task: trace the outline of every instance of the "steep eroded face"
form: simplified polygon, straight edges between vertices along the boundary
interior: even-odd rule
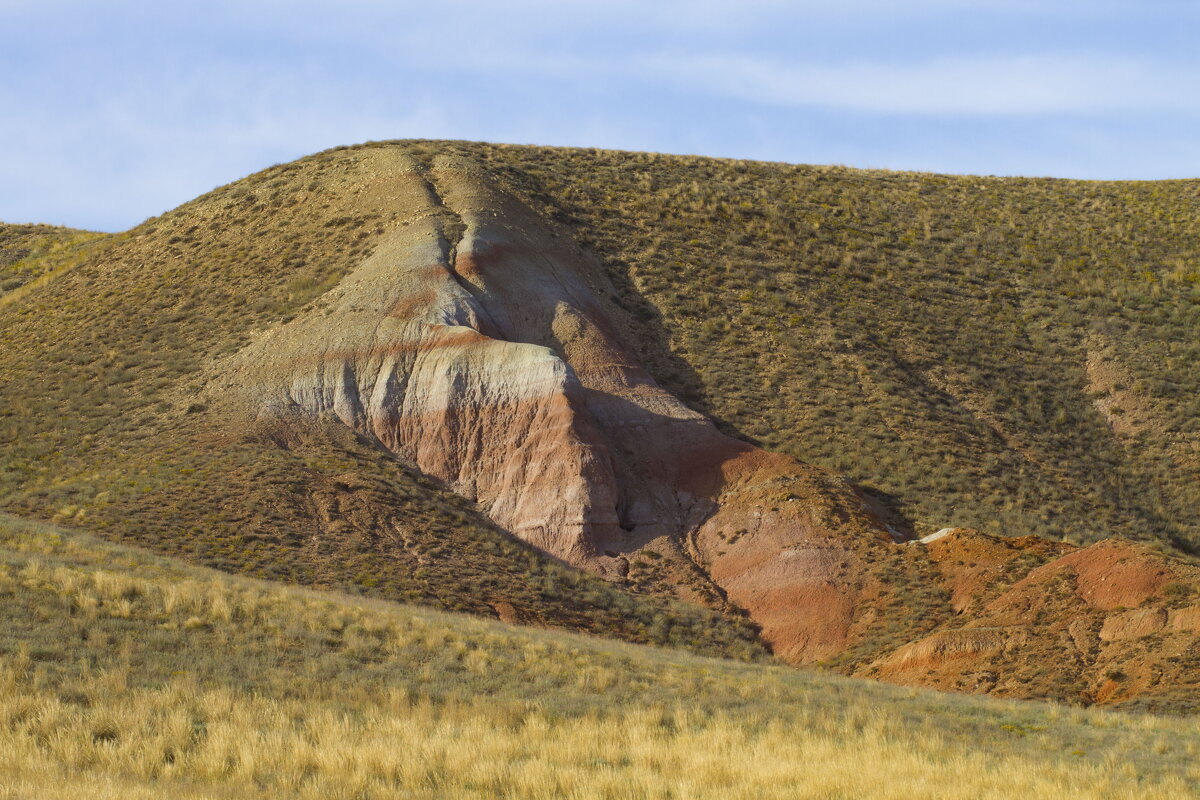
[[[987,678],[1023,651],[1063,655],[1067,640],[1099,636],[1100,621],[1040,633],[1028,626],[1046,592],[1021,587],[1040,574],[1080,573],[1061,546],[949,536],[929,544],[897,545],[855,488],[836,476],[730,438],[662,389],[641,365],[601,301],[613,291],[591,256],[471,163],[438,158],[427,170],[392,150],[370,154],[402,218],[358,268],[296,319],[270,331],[218,368],[209,391],[256,420],[275,425],[319,421],[344,426],[478,503],[495,522],[516,536],[565,562],[635,586],[721,607],[748,610],[777,655],[795,664],[851,659],[860,673],[902,682],[977,680],[969,688],[1006,693],[1019,692],[1020,678]],[[1106,623],[1112,637],[1169,619],[1160,609]],[[1022,575],[1039,563],[1047,565],[999,596],[991,596],[996,581]],[[1122,640],[1105,645],[1097,663],[1109,664],[1131,652]],[[1066,685],[1068,669],[1046,685]],[[657,584],[637,586],[649,574]]]
[[[440,159],[427,171],[395,154],[377,154],[407,217],[352,274],[299,318],[269,332],[222,367],[211,388],[259,419],[317,418],[343,423],[480,504],[492,519],[517,536],[566,562],[614,577],[628,573],[633,555],[648,551],[677,573],[687,572],[710,587],[707,591],[744,607],[764,626],[764,635],[794,661],[825,657],[846,643],[850,623],[832,625],[794,607],[809,600],[851,612],[853,590],[790,554],[817,541],[856,561],[853,552],[886,537],[855,492],[819,472],[722,435],[704,418],[661,389],[624,344],[596,295],[609,290],[587,253],[470,164]],[[758,509],[765,485],[773,492],[807,499],[765,515]],[[722,527],[747,532],[742,542],[728,541]]]
[[[395,200],[409,212],[408,219],[316,307],[284,326],[270,331],[233,359],[213,385],[260,419],[319,418],[340,421],[477,502],[501,525],[540,548],[573,564],[594,565],[597,555],[594,543],[617,525],[612,512],[614,479],[605,446],[581,415],[580,386],[566,363],[546,346],[498,338],[489,312],[452,271],[457,217],[448,212],[425,175],[397,157],[388,174],[396,189]]]

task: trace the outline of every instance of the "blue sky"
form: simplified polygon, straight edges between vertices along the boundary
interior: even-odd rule
[[[452,138],[597,147],[960,173],[1139,179],[1200,176],[1200,3],[1179,1],[835,0],[708,2],[494,0],[490,2],[274,1],[0,0],[0,221],[52,223],[119,231],[257,169],[335,145],[390,138]]]

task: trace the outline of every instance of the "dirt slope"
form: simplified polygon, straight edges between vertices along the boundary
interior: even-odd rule
[[[726,599],[747,610],[779,654],[800,663],[839,653],[848,642],[851,609],[857,604],[851,566],[839,581],[825,568],[891,539],[854,489],[820,472],[728,437],[660,388],[623,343],[596,296],[613,294],[593,260],[470,162],[435,159],[427,172],[391,150],[364,153],[364,169],[390,182],[387,192],[408,222],[380,240],[371,256],[309,310],[262,336],[215,371],[205,402],[224,418],[221,402],[230,402],[252,421],[336,420],[477,503],[500,526],[551,555],[609,578],[626,578],[642,553],[664,561],[665,582],[684,598],[726,607]],[[824,605],[829,617],[796,612],[811,604]]]
[[[1022,697],[1033,694],[1107,704],[1138,699],[1137,705],[1158,708],[1181,702],[1193,704],[1200,693],[1200,674],[1197,670],[1197,635],[1200,631],[1200,569],[1195,564],[1125,540],[1109,539],[1082,549],[1029,537],[1007,540],[959,528],[925,546],[915,542],[936,563],[940,581],[950,592],[957,616],[933,634],[903,646],[859,670],[860,674],[893,682]]]

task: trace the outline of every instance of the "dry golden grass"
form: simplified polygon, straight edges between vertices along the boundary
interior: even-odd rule
[[[15,302],[34,289],[45,284],[56,276],[82,263],[99,252],[98,248],[119,238],[96,233],[41,225],[7,225],[0,223],[0,306]]]
[[[719,660],[546,630],[508,627],[485,620],[224,576],[61,530],[0,518],[0,609],[7,623],[0,633],[0,798],[280,797],[325,798],[457,797],[770,798],[1192,797],[1200,785],[1198,721],[1105,713],[1050,705],[945,696],[761,665]]]
[[[0,718],[9,722],[0,739],[9,764],[2,774],[10,796],[73,797],[97,778],[112,788],[99,796],[128,797],[130,789],[153,787],[172,794],[187,785],[213,787],[199,796],[354,798],[474,796],[548,798],[910,798],[1055,797],[1088,798],[1181,798],[1194,796],[1183,778],[1138,781],[1137,772],[1114,759],[1094,765],[1065,761],[1053,765],[1020,757],[996,758],[969,752],[935,735],[916,735],[897,729],[887,708],[854,707],[855,725],[798,711],[788,720],[683,710],[628,709],[567,719],[486,699],[440,703],[394,691],[352,712],[305,700],[265,698],[224,689],[202,690],[182,679],[163,689],[128,691],[110,676],[98,678],[93,692],[102,699],[90,708],[64,702],[44,692],[34,692],[10,669],[0,676]]]

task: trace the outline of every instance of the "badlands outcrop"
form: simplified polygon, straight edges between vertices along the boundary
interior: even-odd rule
[[[342,425],[468,498],[506,531],[565,562],[647,591],[662,592],[754,618],[774,652],[793,664],[827,663],[885,680],[973,691],[1113,700],[1150,690],[1169,673],[1169,652],[1149,667],[1142,638],[1170,631],[1174,647],[1196,646],[1196,616],[1181,601],[1200,583],[1195,569],[1119,541],[1082,549],[1028,537],[1009,540],[955,528],[921,542],[899,542],[858,489],[831,474],[729,437],[655,383],[625,339],[613,288],[591,255],[472,162],[441,157],[422,165],[395,149],[373,149],[362,154],[371,177],[362,196],[402,213],[363,262],[312,306],[217,365],[209,376],[206,401],[240,425]]]
[[[1200,583],[1200,568],[1143,545],[1108,538],[1084,549],[1029,537],[1006,539],[958,528],[924,546],[937,567],[958,618],[943,629],[901,647],[861,670],[860,674],[900,683],[1028,697],[1030,685],[1068,684],[1066,677],[1075,671],[1078,694],[1098,702],[1125,700],[1169,687],[1174,694],[1200,691],[1200,679],[1181,667],[1179,656],[1196,647],[1200,624],[1193,592]]]
[[[406,219],[359,268],[304,315],[265,334],[221,368],[209,391],[261,422],[320,419],[344,424],[473,500],[495,521],[521,539],[566,562],[614,578],[627,576],[638,554],[645,551],[690,600],[744,607],[762,626],[765,635],[787,659],[800,662],[828,657],[846,646],[855,602],[851,580],[859,552],[891,540],[856,491],[844,481],[730,438],[659,387],[625,345],[599,299],[612,293],[584,252],[470,164],[440,159],[427,171],[399,157],[381,154],[378,168],[392,201],[406,208]]]

